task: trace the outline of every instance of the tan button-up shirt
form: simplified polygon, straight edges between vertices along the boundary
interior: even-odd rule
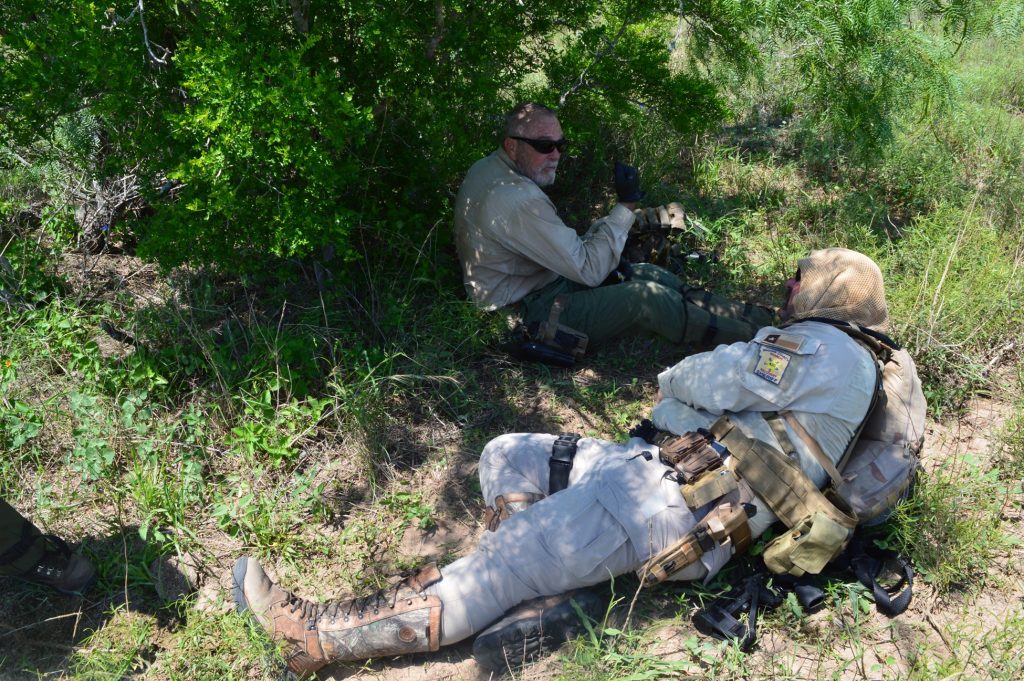
[[[501,148],[472,165],[461,187],[455,203],[455,236],[467,293],[482,308],[492,310],[517,302],[532,291],[539,289],[561,276],[587,286],[597,287],[617,265],[629,231],[635,217],[632,211],[619,203],[609,215],[596,221],[582,237],[562,222],[549,198],[536,183],[516,171],[514,164]]]

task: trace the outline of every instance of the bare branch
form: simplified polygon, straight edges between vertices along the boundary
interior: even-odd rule
[[[685,26],[687,22],[685,14],[685,0],[679,0],[678,5],[678,22],[677,29],[675,34],[669,43],[668,50],[671,54],[675,51],[678,41],[682,38]]]
[[[435,28],[434,33],[427,45],[426,54],[427,58],[431,60],[435,59],[437,49],[444,36],[445,28],[445,10],[443,0],[435,0]]]
[[[8,149],[3,150],[25,167],[31,167],[31,163],[25,159],[13,150],[8,148]]]
[[[111,25],[106,28],[110,29],[119,24],[129,23],[137,12],[143,35],[143,42],[149,57],[155,64],[167,65],[167,58],[170,54],[171,50],[150,41],[148,35],[148,30],[144,18],[144,11],[143,0],[138,0],[137,4],[127,16],[121,17],[111,10],[106,13],[111,20]],[[157,49],[162,51],[162,56],[158,57],[153,49],[154,45]]]
[[[310,27],[310,15],[309,10],[310,0],[289,0],[292,10],[292,23],[297,33],[304,35],[309,33]]]

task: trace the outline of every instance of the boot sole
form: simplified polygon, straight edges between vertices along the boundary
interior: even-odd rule
[[[233,579],[232,596],[236,604],[236,611],[240,614],[244,614],[250,610],[247,600],[244,593],[243,586],[247,570],[248,560],[245,558],[241,558],[236,561],[232,573]]]
[[[484,630],[473,643],[473,655],[478,665],[487,670],[499,674],[517,669],[527,663],[532,662],[556,649],[565,642],[578,637],[587,631],[571,602],[567,601],[545,611],[538,617],[531,617],[512,622],[494,630]],[[589,619],[600,621],[608,604],[609,598],[589,589],[585,589],[573,595],[572,599]]]

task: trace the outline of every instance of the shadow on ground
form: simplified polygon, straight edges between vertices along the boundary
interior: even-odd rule
[[[124,611],[152,617],[155,626],[162,629],[173,628],[178,618],[176,609],[161,602],[144,567],[156,556],[155,548],[140,540],[137,525],[117,529],[105,537],[86,537],[80,544],[82,550],[98,567],[97,583],[82,597],[65,596],[49,589],[10,578],[0,577],[0,655],[0,677],[5,681],[18,681],[74,675],[75,655],[88,647],[90,635],[103,629],[116,613]],[[146,642],[141,657],[155,653],[155,647]]]

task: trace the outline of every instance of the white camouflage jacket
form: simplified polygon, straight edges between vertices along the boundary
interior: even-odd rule
[[[790,410],[833,462],[838,462],[855,431],[869,409],[876,380],[875,361],[871,354],[843,332],[826,323],[801,322],[781,330],[773,327],[762,328],[751,342],[722,345],[713,351],[691,356],[661,373],[657,379],[664,398],[654,409],[653,421],[659,428],[678,434],[708,426],[725,413],[749,436],[781,449],[763,413]],[[820,488],[828,476],[801,440],[786,424],[787,431],[799,456],[801,468]],[[755,538],[777,519],[760,500],[755,500],[759,510],[749,523]]]

